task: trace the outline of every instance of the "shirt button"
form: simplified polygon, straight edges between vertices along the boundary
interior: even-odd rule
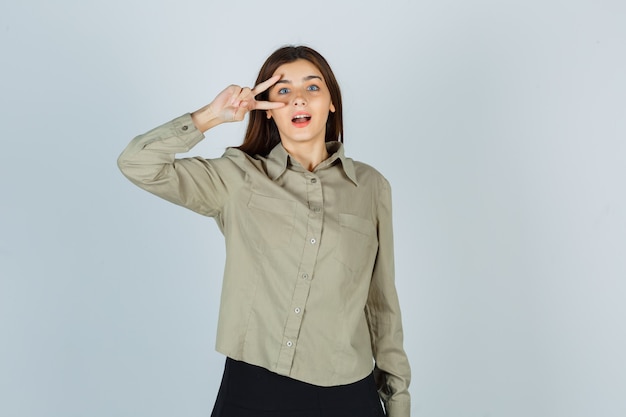
[[[311,183],[315,184],[317,181],[317,179],[316,178],[312,178],[311,181]]]
[[[293,346],[293,342],[291,341],[287,341],[286,345],[288,346],[286,347],[291,347]]]
[[[315,244],[316,243],[316,239],[314,238],[313,237],[310,241],[311,244]]]
[[[321,208],[319,207],[314,207],[313,210],[315,213],[319,213],[321,210]]]
[[[181,128],[183,131],[187,131],[188,130],[188,126],[187,125],[183,125],[185,126],[181,126],[183,127]]]
[[[310,276],[306,273],[303,273],[302,276],[303,279],[308,279],[309,277]]]
[[[298,314],[301,312],[301,309],[299,308],[295,308],[294,311],[297,315]]]

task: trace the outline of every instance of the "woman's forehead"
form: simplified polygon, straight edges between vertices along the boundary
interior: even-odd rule
[[[303,59],[298,59],[298,60],[288,63],[283,64],[276,69],[273,75],[281,75],[283,79],[291,81],[298,81],[303,80],[306,78],[319,78],[323,80],[323,77],[320,70],[311,62]]]

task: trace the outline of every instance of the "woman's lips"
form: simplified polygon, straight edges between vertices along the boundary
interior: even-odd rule
[[[311,120],[311,115],[305,112],[299,112],[295,114],[294,115],[292,119],[292,124],[296,127],[300,128],[308,126]]]

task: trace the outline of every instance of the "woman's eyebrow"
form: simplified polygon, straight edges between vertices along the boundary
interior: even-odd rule
[[[312,79],[317,79],[322,80],[322,77],[321,77],[317,75],[310,75],[303,78],[303,81],[308,81]],[[277,81],[276,84],[290,84],[293,83],[289,80],[285,79],[280,79],[282,80]]]

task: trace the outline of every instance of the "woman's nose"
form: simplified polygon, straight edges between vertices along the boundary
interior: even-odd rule
[[[305,100],[304,92],[300,90],[298,90],[294,98],[294,105],[298,106],[302,106],[306,105],[306,98]]]

